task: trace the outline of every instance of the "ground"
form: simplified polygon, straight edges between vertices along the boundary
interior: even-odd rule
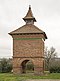
[[[38,80],[34,79],[36,80],[26,80],[29,81],[60,81],[60,80],[55,79],[57,80],[53,79],[55,80],[49,79],[44,80],[46,79],[41,80],[43,79]]]
[[[54,73],[42,76],[31,75],[29,74],[18,75],[14,75],[11,73],[0,73],[0,81],[60,81],[60,73]]]

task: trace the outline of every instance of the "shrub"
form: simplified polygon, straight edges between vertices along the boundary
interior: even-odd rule
[[[60,73],[60,67],[58,66],[54,66],[49,68],[50,73]]]
[[[28,61],[26,65],[26,70],[33,70],[34,68],[34,66],[32,62],[30,61]]]
[[[12,64],[10,59],[2,58],[4,59],[0,59],[0,72],[3,73],[11,72],[12,68]]]

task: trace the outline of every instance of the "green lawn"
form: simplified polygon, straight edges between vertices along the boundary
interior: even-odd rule
[[[60,73],[53,73],[46,75],[42,76],[38,76],[29,74],[18,75],[14,75],[11,73],[0,73],[0,81],[24,81],[28,79],[60,79]]]

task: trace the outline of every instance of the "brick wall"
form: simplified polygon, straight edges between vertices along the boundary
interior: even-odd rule
[[[19,74],[17,73],[22,73],[22,69],[21,64],[24,60],[31,60],[33,62],[34,66],[34,73],[37,74],[38,73],[39,75],[42,71],[42,74],[44,69],[42,68],[44,68],[43,65],[44,57],[43,59],[44,55],[44,41],[42,39],[43,35],[41,34],[36,35],[38,34],[33,35],[35,34],[31,35],[13,35],[13,72]]]

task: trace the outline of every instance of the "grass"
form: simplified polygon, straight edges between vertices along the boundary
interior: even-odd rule
[[[53,73],[42,76],[38,76],[30,74],[26,74],[18,75],[14,75],[11,73],[0,73],[0,81],[24,81],[28,79],[60,79],[60,73]]]

